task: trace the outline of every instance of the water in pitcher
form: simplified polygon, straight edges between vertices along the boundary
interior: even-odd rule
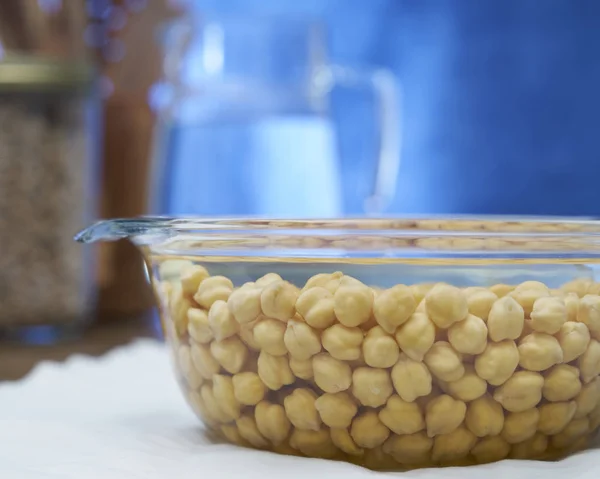
[[[277,116],[273,115],[254,118],[212,120],[205,123],[173,123],[166,126],[163,146],[168,162],[163,183],[162,215],[249,215],[279,217],[323,217],[340,216],[342,212],[341,176],[336,149],[334,128],[328,119],[312,115]]]

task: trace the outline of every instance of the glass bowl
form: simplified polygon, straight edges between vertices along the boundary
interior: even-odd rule
[[[177,379],[188,402],[206,426],[234,444],[287,454],[343,460],[375,469],[398,470],[418,467],[480,464],[508,458],[554,460],[591,445],[600,424],[600,284],[598,276],[600,222],[581,219],[465,218],[325,220],[215,220],[152,218],[103,221],[77,235],[82,242],[129,237],[143,251],[160,308],[163,327],[173,358]]]

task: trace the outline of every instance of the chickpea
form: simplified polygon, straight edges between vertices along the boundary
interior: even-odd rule
[[[497,284],[490,287],[489,290],[493,293],[499,298],[505,297],[506,296],[510,294],[515,288],[514,286],[503,284]]]
[[[331,429],[330,431],[331,439],[334,445],[342,451],[350,455],[355,456],[360,456],[364,454],[364,450],[358,447],[355,443],[347,429]]]
[[[424,299],[426,295],[435,285],[435,283],[423,283],[419,284],[410,285],[409,288],[415,299],[416,304],[421,303]]]
[[[546,435],[553,435],[559,433],[573,418],[577,410],[577,404],[573,401],[568,402],[557,402],[544,404],[539,407],[539,417],[538,430]]]
[[[409,435],[391,435],[386,441],[383,446],[383,451],[391,456],[399,463],[407,465],[417,465],[426,464],[429,460],[430,452],[433,446],[433,439],[429,437],[423,432],[419,432]]]
[[[588,328],[592,338],[600,340],[600,296],[587,294],[580,300],[577,317],[577,321],[585,324]]]
[[[401,349],[407,356],[416,361],[422,361],[425,355],[434,344],[436,333],[435,325],[425,313],[415,313],[396,331],[395,338]]]
[[[579,370],[572,366],[562,364],[554,367],[547,373],[542,391],[545,399],[556,402],[563,401],[567,401],[577,396],[581,390],[582,386],[579,377]]]
[[[598,404],[600,404],[600,377],[596,377],[593,381],[585,385],[575,399],[576,407],[576,411],[574,414],[574,418],[578,419],[591,413]]]
[[[223,413],[228,416],[229,420],[234,420],[240,417],[240,404],[236,398],[234,392],[233,382],[231,376],[217,375],[213,375],[213,395]]]
[[[523,308],[526,316],[529,316],[532,312],[535,301],[540,298],[550,296],[550,292],[546,285],[540,282],[534,281],[526,281],[517,286],[510,294]]]
[[[241,324],[249,323],[257,319],[261,313],[261,299],[262,288],[250,285],[248,286],[243,286],[232,292],[227,301],[228,307],[231,313],[237,322]]]
[[[510,458],[515,459],[531,459],[540,458],[546,451],[548,447],[548,437],[538,432],[530,438],[524,441],[512,445],[510,454]]]
[[[520,357],[519,365],[523,368],[532,371],[542,371],[548,369],[554,365],[563,362],[563,354],[558,340],[549,334],[534,332],[521,339],[518,346]]]
[[[211,307],[208,314],[208,319],[211,330],[216,340],[220,341],[235,335],[238,331],[239,325],[235,320],[228,307],[226,302],[221,300],[216,300]]]
[[[231,374],[235,374],[241,371],[249,351],[237,336],[233,336],[222,341],[213,341],[210,345],[210,351],[212,355],[225,370]]]
[[[340,324],[336,324],[323,331],[321,339],[323,346],[329,353],[335,359],[351,361],[360,358],[361,352],[361,346],[363,339],[363,331],[357,327],[347,327]]]
[[[523,309],[519,303],[513,298],[509,296],[505,296],[495,301],[490,311],[487,323],[490,339],[495,342],[499,342],[507,339],[511,340],[515,340],[519,338],[523,329],[525,318],[525,314]]]
[[[477,438],[474,434],[464,427],[460,426],[448,433],[437,435],[434,439],[432,451],[432,459],[436,462],[443,463],[455,461],[466,457],[477,442]]]
[[[508,411],[513,412],[521,412],[534,407],[540,402],[542,394],[542,389],[544,382],[544,378],[540,374],[529,371],[518,371],[502,385],[495,390],[493,397],[498,402]]]
[[[266,285],[261,294],[260,300],[261,302],[261,308],[265,316],[285,322],[294,317],[296,311],[295,306],[298,295],[298,291],[296,287],[287,281],[275,281]]]
[[[391,456],[383,451],[383,446],[379,446],[374,448],[365,450],[362,457],[353,458],[360,466],[379,471],[389,471],[396,470],[398,467],[396,460]]]
[[[233,444],[243,447],[249,447],[250,443],[243,438],[239,431],[238,427],[234,424],[225,424],[220,426],[220,431],[227,441]]]
[[[357,446],[369,449],[377,447],[383,444],[390,434],[390,430],[381,422],[376,411],[369,410],[361,414],[354,419],[350,430],[350,434]]]
[[[587,383],[591,381],[600,374],[600,342],[595,340],[591,340],[586,350],[578,359],[578,364],[583,382]]]
[[[226,423],[231,421],[232,419],[229,415],[224,412],[220,404],[214,395],[213,389],[210,384],[204,384],[200,390],[200,397],[201,397],[209,417],[214,420],[218,422]]]
[[[494,303],[499,298],[493,292],[485,288],[467,288],[463,291],[467,298],[467,301],[469,313],[486,321],[488,320],[489,314]]]
[[[202,384],[204,382],[203,377],[195,367],[192,360],[190,347],[187,345],[180,345],[178,351],[178,365],[182,375],[191,389],[198,389]]]
[[[461,290],[453,286],[442,283],[438,283],[426,294],[425,298],[427,314],[438,328],[446,329],[453,324],[466,318],[468,313],[468,305],[466,296]]]
[[[317,287],[321,288],[325,288],[333,294],[340,284],[341,280],[343,276],[343,273],[338,271],[333,273],[322,273],[315,275],[309,279],[305,285],[302,289],[302,293],[309,289]]]
[[[313,370],[312,359],[302,360],[295,359],[294,357],[290,357],[289,364],[290,368],[295,376],[301,379],[308,380],[312,379],[314,375]]]
[[[529,326],[535,331],[550,334],[556,334],[567,320],[568,316],[567,308],[563,299],[556,297],[540,297],[535,302],[530,317]]]
[[[400,397],[407,402],[413,402],[416,398],[426,396],[432,392],[432,378],[430,373],[426,366],[422,362],[416,361],[410,358],[405,354],[401,354],[400,358],[396,364],[392,369],[391,376],[394,387]]]
[[[466,402],[475,400],[487,392],[487,382],[478,376],[472,365],[466,365],[463,377],[457,380],[442,384],[443,391],[455,398]]]
[[[186,397],[189,404],[196,415],[201,419],[203,423],[211,429],[216,429],[220,427],[220,425],[216,418],[211,415],[202,398],[200,392],[195,390],[189,392]]]
[[[527,440],[535,434],[540,417],[540,411],[536,408],[532,408],[517,412],[512,412],[506,415],[504,422],[504,427],[501,436],[510,444],[515,444]]]
[[[504,459],[508,456],[511,449],[509,444],[500,436],[489,436],[482,439],[472,448],[471,452],[477,463],[481,464],[495,462]]]
[[[303,291],[298,298],[296,304],[296,308],[298,312],[311,327],[318,329],[323,329],[329,327],[335,322],[334,301],[333,294],[325,288],[317,287],[313,287]]]
[[[321,351],[321,344],[319,336],[309,325],[303,322],[295,320],[289,320],[283,338],[285,346],[289,352],[291,357],[300,360],[307,360]]]
[[[350,387],[352,380],[352,371],[349,365],[332,357],[328,354],[324,353],[320,353],[312,357],[314,378],[316,385],[324,391],[330,393],[334,393],[346,390]]]
[[[379,369],[364,367],[360,367],[355,369],[352,375],[352,393],[359,401],[363,405],[370,407],[378,407],[384,405],[393,392],[393,388],[389,372],[384,369]]]
[[[453,349],[449,343],[441,341],[437,341],[425,355],[424,362],[429,368],[433,376],[443,381],[454,381],[459,379],[463,376],[465,371],[461,355]]]
[[[551,442],[554,447],[558,449],[562,449],[572,445],[577,440],[589,432],[590,421],[586,416],[581,418],[572,420],[561,432],[551,437]]]
[[[289,366],[288,360],[284,357],[280,356],[274,356],[269,354],[264,351],[261,351],[258,358],[258,374],[263,383],[271,390],[278,390],[285,385],[291,384],[296,380]]]
[[[483,353],[476,357],[474,365],[476,371],[479,376],[493,386],[498,386],[502,384],[512,376],[519,363],[519,351],[514,341],[510,340],[505,340],[495,343],[489,343]]]
[[[286,415],[283,407],[279,404],[273,404],[264,400],[256,405],[255,410],[255,419],[257,427],[262,436],[269,440],[274,444],[281,444],[287,437],[291,428],[291,425]]]
[[[299,388],[294,390],[291,394],[284,399],[284,406],[286,414],[293,426],[299,429],[304,429],[319,430],[321,425],[321,420],[318,412],[315,406],[315,401],[318,397],[312,390],[304,388]]]
[[[266,390],[264,383],[263,383],[257,373],[251,372],[243,372],[234,375],[232,378],[233,389],[236,400],[241,404],[251,406],[258,404],[264,397]]]
[[[567,321],[576,321],[579,307],[579,298],[576,294],[572,293],[567,293],[563,298],[567,312],[567,317],[568,317]]]
[[[465,424],[468,429],[478,437],[492,436],[496,436],[500,434],[504,425],[504,413],[501,405],[488,395],[485,395],[473,401],[468,405],[465,420]]]
[[[219,372],[220,366],[219,364],[211,354],[209,350],[206,346],[197,344],[192,344],[190,348],[190,354],[193,365],[198,373],[205,379],[211,379],[213,375]]]
[[[373,313],[376,320],[383,330],[391,334],[393,334],[400,325],[404,324],[415,311],[417,304],[410,288],[404,285],[397,285],[382,292],[376,296],[373,305]]]
[[[433,437],[437,435],[450,433],[454,430],[462,423],[465,418],[467,406],[464,402],[453,398],[447,395],[440,395],[429,402],[426,407],[425,419],[427,428],[427,433],[429,437]]]
[[[282,280],[281,276],[276,273],[271,273],[266,274],[260,278],[255,281],[255,286],[262,288],[270,284],[275,282],[282,281]]]
[[[447,331],[448,336],[448,340],[454,349],[461,353],[475,355],[480,354],[485,350],[487,343],[488,330],[486,324],[482,319],[469,313],[465,319],[452,325]]]
[[[209,277],[209,274],[205,268],[199,265],[190,264],[182,268],[180,279],[183,293],[188,296],[193,296],[197,291],[202,281]]]
[[[576,279],[561,286],[561,290],[566,293],[572,293],[576,295],[581,298],[586,295],[591,284],[591,281],[586,279]]]
[[[267,440],[263,437],[258,428],[255,420],[253,416],[247,415],[243,415],[236,420],[236,425],[241,436],[253,446],[257,448],[264,448],[268,446]]]
[[[187,313],[191,306],[192,308],[192,303],[188,298],[184,297],[181,287],[177,287],[172,290],[169,306],[169,311],[172,323],[174,324],[176,333],[181,336],[187,331],[188,323]]]
[[[324,428],[316,431],[305,429],[294,429],[290,437],[290,446],[298,450],[308,457],[323,458],[334,458],[338,452],[332,440],[329,430]]]
[[[257,352],[260,351],[260,346],[256,340],[254,334],[254,327],[261,321],[258,319],[248,323],[240,324],[238,334],[243,343],[250,349]]]
[[[189,308],[187,312],[188,333],[193,340],[202,344],[208,344],[213,340],[214,336],[212,330],[211,330],[207,313],[203,310],[198,308]]]
[[[315,406],[324,424],[333,429],[341,429],[349,427],[358,410],[357,406],[349,394],[343,392],[331,394],[327,393],[322,395],[315,400]]]
[[[379,418],[385,426],[398,435],[411,434],[421,431],[425,428],[425,423],[422,411],[416,403],[410,403],[403,400],[398,396],[392,395],[387,402],[385,406],[379,413]]]
[[[586,351],[590,341],[590,334],[586,325],[578,322],[569,321],[564,323],[556,336],[563,352],[563,362],[570,362],[579,357]]]
[[[218,300],[227,301],[233,290],[233,283],[227,278],[223,276],[213,276],[207,278],[201,282],[196,293],[193,295],[195,302],[205,309],[209,311],[214,302]]]
[[[356,327],[369,320],[373,307],[374,295],[371,289],[359,282],[354,283],[350,282],[346,284],[341,284],[334,294],[334,309],[335,315],[341,324],[348,327]]]
[[[271,355],[276,356],[282,356],[287,354],[287,349],[284,340],[284,336],[286,329],[286,324],[278,320],[269,318],[262,318],[255,326],[253,332],[255,341],[259,346],[261,350],[266,352]]]
[[[399,348],[397,343],[393,337],[387,334],[383,328],[378,326],[371,329],[367,334],[362,344],[362,350],[364,359],[366,364],[372,367],[381,368],[387,368],[391,367],[398,361],[400,354]]]

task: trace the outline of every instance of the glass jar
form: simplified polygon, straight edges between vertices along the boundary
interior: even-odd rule
[[[417,467],[480,464],[505,459],[557,459],[591,445],[600,425],[600,279],[598,275],[600,222],[569,219],[461,218],[306,221],[145,219],[103,221],[78,235],[82,242],[130,237],[144,253],[157,298],[178,381],[188,402],[206,427],[233,443],[286,454],[344,460],[375,469],[397,470]]]

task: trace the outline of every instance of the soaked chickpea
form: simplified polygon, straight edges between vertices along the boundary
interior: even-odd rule
[[[538,432],[528,439],[526,440],[512,445],[509,457],[513,459],[534,459],[542,457],[548,447],[548,436]]]
[[[328,354],[324,353],[320,353],[312,357],[314,380],[316,385],[324,391],[330,393],[335,393],[349,389],[352,382],[352,372],[351,368],[348,364],[334,358]]]
[[[525,314],[523,308],[515,299],[510,296],[505,296],[495,301],[490,310],[487,325],[490,339],[495,342],[499,342],[505,340],[515,340],[519,338],[522,332],[525,320]]]
[[[184,293],[179,285],[173,289],[169,302],[169,312],[171,320],[175,327],[175,330],[178,335],[182,335],[187,331],[188,321],[187,312],[192,307],[192,303],[188,298],[184,297]]]
[[[513,286],[505,284],[497,284],[490,287],[489,290],[492,292],[499,298],[505,297],[515,289],[515,286]]]
[[[331,439],[334,445],[342,451],[352,456],[362,456],[364,453],[364,449],[358,447],[352,438],[352,437],[346,428],[341,429],[331,429],[330,432]]]
[[[453,324],[447,329],[448,340],[454,349],[460,353],[474,355],[480,354],[485,350],[487,343],[488,330],[484,321],[480,318],[469,313],[464,320]]]
[[[356,327],[368,321],[373,310],[374,294],[372,289],[357,281],[356,282],[342,283],[339,288],[335,291],[334,298],[334,309],[335,315],[340,323],[347,327]]]
[[[400,397],[407,402],[412,402],[419,397],[428,396],[432,391],[432,378],[428,369],[424,363],[410,359],[406,354],[401,354],[399,359],[392,369],[391,373],[391,377],[394,388]]]
[[[586,416],[581,418],[572,420],[561,432],[551,437],[551,443],[555,448],[562,449],[570,446],[583,436],[589,432],[590,421]]]
[[[577,405],[575,401],[571,401],[569,402],[556,402],[544,404],[539,407],[539,417],[538,430],[546,435],[553,435],[558,433],[563,430],[566,426],[573,418],[577,410]]]
[[[404,401],[398,395],[392,395],[388,400],[384,408],[379,411],[379,418],[383,424],[396,434],[401,435],[415,433],[425,429],[425,422],[423,413],[418,404]]]
[[[323,273],[317,274],[311,277],[306,283],[302,290],[304,292],[309,289],[317,287],[321,287],[326,289],[333,294],[340,284],[342,277],[344,276],[342,272],[337,271],[333,273]]]
[[[236,425],[238,429],[240,435],[253,446],[257,448],[264,448],[268,446],[268,441],[263,437],[258,428],[255,420],[253,416],[247,415],[243,415],[238,419],[236,421]]]
[[[424,357],[424,361],[434,377],[446,382],[458,380],[464,375],[465,370],[461,355],[453,349],[449,342],[437,341],[430,349]]]
[[[197,304],[209,311],[214,302],[218,300],[227,301],[230,295],[233,291],[233,283],[227,278],[223,276],[214,276],[206,278],[202,281],[193,297]]]
[[[209,274],[205,268],[199,265],[190,264],[183,267],[181,271],[180,281],[183,293],[188,296],[193,296],[197,291],[202,281],[209,277]]]
[[[428,436],[433,437],[437,435],[450,433],[454,430],[462,423],[465,418],[467,406],[464,402],[453,398],[447,395],[440,395],[431,400],[426,407],[425,418]]]
[[[576,410],[574,417],[577,419],[590,414],[600,402],[600,377],[596,377],[594,380],[583,386],[580,392],[575,398]]]
[[[232,376],[232,382],[235,399],[241,404],[249,406],[253,406],[259,403],[264,397],[266,392],[266,388],[257,373],[251,372],[242,372]]]
[[[291,357],[289,361],[289,366],[293,373],[296,377],[301,379],[308,380],[312,379],[314,375],[313,370],[312,359],[302,360],[295,359],[294,357]]]
[[[409,288],[415,299],[417,305],[422,302],[426,295],[435,285],[435,283],[422,283],[418,284],[410,285]]]
[[[306,289],[301,293],[296,302],[296,308],[298,312],[311,327],[318,329],[324,329],[330,326],[335,322],[334,301],[333,294],[327,289],[320,287],[311,287],[310,289]]]
[[[336,324],[324,330],[321,337],[321,341],[324,349],[328,351],[331,356],[336,359],[346,361],[351,361],[359,359],[361,355],[361,346],[364,335],[363,331],[357,327],[347,327],[341,324]]]
[[[370,329],[365,338],[362,344],[362,352],[366,364],[372,367],[379,368],[388,368],[393,366],[398,360],[400,355],[400,351],[396,340],[386,332],[383,328],[377,326]]]
[[[273,404],[267,401],[262,401],[255,406],[255,419],[257,427],[262,436],[269,440],[274,444],[280,444],[286,439],[290,431],[291,425],[285,413],[284,407],[279,404]]]
[[[446,329],[453,324],[466,318],[468,313],[468,305],[466,295],[459,289],[450,285],[439,283],[434,286],[425,296],[427,314],[430,318],[439,328]]]
[[[196,368],[192,360],[190,347],[186,345],[181,345],[178,350],[178,365],[182,375],[190,388],[194,390],[198,389],[203,384],[204,380],[202,375]]]
[[[232,292],[227,301],[230,312],[238,323],[243,324],[249,323],[257,319],[261,314],[261,297],[262,289],[254,285],[244,286]]]
[[[307,324],[303,322],[295,320],[290,320],[287,324],[283,339],[286,348],[292,358],[299,360],[307,360],[321,351],[321,343],[319,335]]]
[[[394,434],[389,437],[383,445],[383,451],[391,456],[397,461],[402,464],[409,465],[423,465],[430,462],[430,452],[433,446],[433,439],[429,437],[423,432],[406,435],[398,435]]]
[[[239,325],[231,313],[225,301],[221,300],[216,300],[210,308],[208,315],[208,320],[211,331],[214,337],[218,342],[235,335],[239,329]]]
[[[547,286],[540,282],[536,281],[526,281],[517,286],[509,295],[513,297],[523,308],[526,316],[529,316],[532,312],[535,301],[540,298],[550,296],[550,292]]]
[[[577,316],[577,320],[587,326],[591,335],[595,339],[600,340],[600,296],[587,294],[582,298],[580,300]]]
[[[288,351],[284,339],[284,335],[286,331],[286,324],[278,320],[269,318],[263,318],[254,326],[253,333],[254,339],[258,345],[261,351],[264,351],[273,356],[281,356],[286,355]]]
[[[190,348],[190,354],[193,365],[198,373],[205,379],[211,379],[213,375],[219,372],[220,366],[218,362],[214,357],[206,346],[198,344],[192,344]]]
[[[332,458],[339,453],[331,438],[330,432],[325,428],[316,431],[305,429],[294,429],[290,437],[290,445],[308,457],[325,458]]]
[[[477,463],[482,464],[499,461],[508,457],[511,450],[510,445],[500,436],[489,436],[482,439],[472,448],[471,452]]]
[[[271,273],[266,274],[260,278],[256,280],[255,285],[260,288],[264,287],[274,282],[281,281],[282,279],[280,275],[276,273]]]
[[[485,394],[487,390],[487,382],[477,375],[472,365],[465,365],[465,374],[458,380],[440,384],[443,390],[455,398],[466,402],[475,400]]]
[[[591,339],[589,331],[586,325],[582,323],[571,321],[569,321],[564,323],[556,336],[557,339],[563,352],[563,362],[570,362],[579,357],[585,352]]]
[[[199,343],[204,344],[210,343],[214,338],[214,336],[209,323],[208,315],[204,310],[197,308],[189,308],[187,312],[188,325],[187,327],[188,333],[193,340]]]
[[[356,416],[352,423],[350,434],[357,446],[364,448],[371,449],[379,446],[383,444],[390,434],[390,430],[381,422],[376,411],[370,410]]]
[[[563,358],[562,350],[558,341],[555,337],[545,333],[533,332],[519,341],[518,347],[520,358],[519,365],[523,368],[532,371],[542,371],[562,362]]]
[[[568,318],[567,308],[563,299],[556,297],[540,297],[535,302],[530,317],[529,326],[535,331],[543,333],[552,334],[557,334]]]
[[[373,305],[373,313],[376,320],[383,330],[391,334],[395,332],[397,328],[406,322],[415,311],[417,304],[413,294],[409,287],[402,285],[397,285],[389,289],[383,291],[376,296]]]
[[[582,386],[579,376],[579,370],[572,366],[562,364],[554,367],[546,373],[543,389],[543,397],[549,401],[557,402],[570,400],[577,396],[581,390]]]
[[[258,323],[261,319],[257,319],[248,323],[240,324],[239,328],[238,335],[242,342],[250,349],[257,352],[260,351],[260,346],[256,340],[254,336],[254,328]]]
[[[468,404],[465,420],[466,427],[474,434],[478,437],[492,436],[496,436],[500,434],[504,425],[504,413],[501,405],[488,395],[484,395]]]
[[[224,424],[220,426],[220,430],[225,439],[231,443],[243,447],[251,447],[250,443],[244,439],[240,433],[238,428],[236,424]]]
[[[536,432],[540,416],[540,410],[536,408],[529,409],[517,412],[512,412],[506,415],[504,422],[504,427],[501,434],[504,439],[510,444],[515,444],[526,440],[533,436]]]
[[[294,390],[291,394],[285,397],[284,402],[284,406],[286,414],[293,426],[299,429],[304,429],[319,430],[321,425],[321,420],[318,412],[315,406],[315,401],[317,396],[312,390],[305,388],[299,388]]]
[[[578,359],[578,364],[583,382],[587,383],[591,381],[600,374],[600,342],[595,340],[591,340],[586,350]]]
[[[355,369],[352,375],[352,394],[362,405],[375,408],[384,405],[393,392],[392,382],[390,378],[390,373],[384,369],[380,369],[364,367],[360,367]]]
[[[293,318],[296,311],[295,305],[298,298],[298,291],[296,287],[287,281],[280,280],[276,280],[267,284],[262,291],[260,298],[262,312],[265,316],[285,322]]]
[[[355,402],[348,393],[342,392],[337,393],[327,393],[320,396],[315,400],[315,407],[319,413],[320,417],[324,424],[333,429],[343,429],[349,427],[358,410],[358,408]]]
[[[504,383],[495,390],[493,397],[498,402],[508,411],[513,412],[521,412],[534,407],[540,402],[542,395],[542,390],[544,383],[544,379],[541,374],[529,371],[518,371]]]
[[[232,378],[230,376],[220,375],[214,375],[212,379],[213,383],[213,395],[223,413],[232,421],[240,417],[241,406],[235,396]]]
[[[295,377],[290,369],[288,360],[282,356],[274,356],[269,354],[264,351],[261,351],[258,358],[258,374],[263,383],[271,390],[279,390],[285,385],[291,384],[295,381]]]
[[[233,419],[229,415],[224,412],[220,404],[214,395],[213,388],[210,384],[206,384],[201,387],[200,392],[200,396],[205,407],[209,417],[215,421],[223,423],[229,422]]]
[[[490,290],[485,288],[466,288],[464,292],[467,298],[467,301],[469,313],[486,321],[488,320],[489,314],[494,303],[498,300],[498,296]]]
[[[425,355],[434,344],[436,333],[435,325],[425,313],[420,313],[416,312],[396,331],[395,338],[401,350],[412,359],[418,361],[422,361]]]
[[[241,371],[248,354],[248,350],[244,344],[237,336],[235,336],[219,341],[213,341],[210,345],[210,352],[223,369],[232,374],[235,374]]]
[[[477,442],[477,438],[474,434],[464,427],[460,426],[447,433],[438,435],[434,439],[432,451],[432,458],[434,462],[443,463],[449,463],[466,457]]]

